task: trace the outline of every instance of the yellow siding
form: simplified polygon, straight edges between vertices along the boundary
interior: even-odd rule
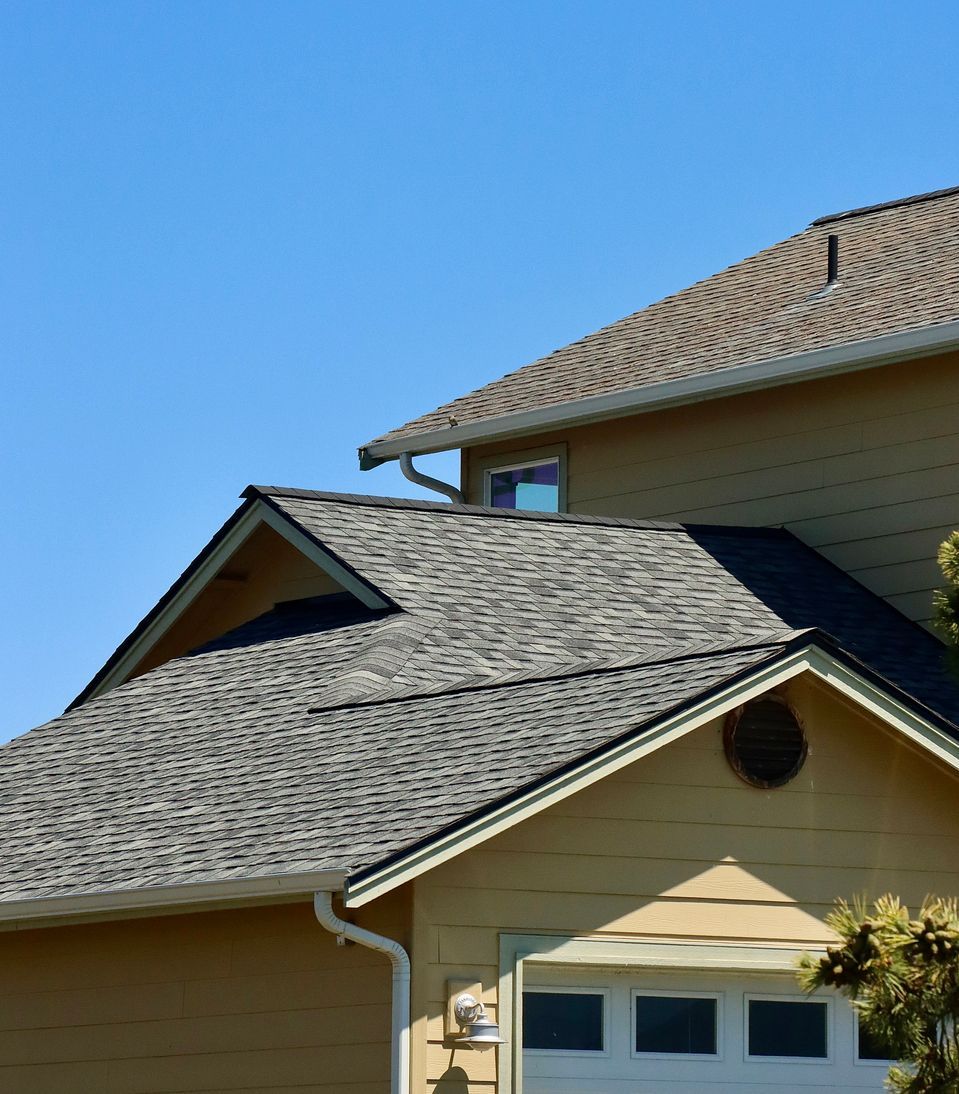
[[[272,609],[276,603],[343,591],[337,583],[270,527],[261,524],[252,534],[177,621],[149,652],[130,675],[138,676]]]
[[[424,875],[414,885],[414,937],[418,945],[414,977],[415,1012],[425,1016],[414,1038],[414,1093],[467,1089],[454,1069],[461,1069],[475,1091],[495,1089],[495,1054],[475,1054],[443,1043],[443,1012],[448,978],[475,980],[495,1013],[500,933],[545,933],[717,941],[766,941],[801,947],[826,940],[822,919],[837,897],[893,891],[914,904],[930,892],[955,893],[959,859],[959,813],[955,810],[956,778],[814,682],[802,678],[791,685],[791,697],[805,718],[810,745],[808,762],[795,780],[781,789],[761,792],[742,783],[724,760],[721,722],[709,725]]]
[[[231,1092],[389,1094],[390,967],[386,958],[360,946],[341,947],[315,920],[310,903],[276,906],[14,932],[0,934],[0,1090],[28,1094],[127,1094],[173,1092]],[[408,941],[409,912],[404,898],[398,895],[355,917],[367,927]]]
[[[953,354],[662,411],[468,450],[464,459],[464,478],[470,502],[481,502],[483,466],[561,441],[568,445],[568,509],[572,512],[641,518],[732,524],[784,525],[915,620],[929,621],[932,590],[941,580],[934,559],[937,545],[959,522],[959,357]]]

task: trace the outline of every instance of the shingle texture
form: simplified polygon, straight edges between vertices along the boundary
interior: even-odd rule
[[[786,356],[959,319],[959,191],[953,189],[821,220],[801,232],[717,274],[521,368],[375,439],[381,441],[446,428],[451,416],[463,424],[588,397],[635,389],[659,382],[705,374],[769,358]],[[839,235],[840,281],[829,293],[818,295],[826,280],[827,236]]]
[[[325,597],[281,606],[184,657],[177,658],[3,747],[0,760],[0,901],[340,868],[366,869],[627,734],[641,733],[659,717],[777,656],[807,627],[825,628],[850,652],[946,717],[959,717],[959,698],[941,669],[939,643],[786,534],[514,514],[490,510],[264,489],[252,496],[266,498],[396,603],[395,610],[372,612],[347,596]],[[483,749],[462,748],[462,739],[482,739]]]

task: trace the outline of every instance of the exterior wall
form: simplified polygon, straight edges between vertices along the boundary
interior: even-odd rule
[[[272,609],[276,603],[343,591],[341,586],[270,527],[263,525],[255,530],[211,582],[134,670],[130,676],[138,676]]]
[[[1,933],[0,938],[0,1090],[28,1094],[127,1094],[173,1092],[303,1094],[388,1094],[391,972],[387,958],[360,946],[341,947],[316,921],[310,904],[303,903]],[[399,895],[356,917],[364,926],[403,939],[407,937],[408,903]]]
[[[959,355],[952,354],[661,411],[470,449],[464,457],[464,487],[470,502],[482,503],[484,466],[523,459],[523,452],[566,442],[569,512],[710,523],[785,526],[916,621],[929,621],[932,589],[941,582],[934,558],[938,544],[959,522]]]
[[[763,941],[802,948],[828,939],[822,920],[836,898],[891,891],[916,904],[929,892],[954,894],[959,866],[959,816],[955,808],[956,778],[815,683],[802,678],[790,685],[790,697],[803,713],[811,749],[806,764],[793,783],[772,792],[754,789],[741,782],[724,760],[721,723],[710,724],[426,874],[414,883],[414,1013],[422,1016],[414,1030],[414,1094],[494,1094],[495,1053],[479,1054],[443,1043],[443,1014],[450,977],[478,983],[493,1015],[496,1011],[500,933],[607,936],[698,941]]]

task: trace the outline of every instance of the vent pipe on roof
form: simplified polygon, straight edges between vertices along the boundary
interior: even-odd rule
[[[831,287],[838,281],[839,275],[839,237],[835,234],[828,235],[827,256],[827,287]]]

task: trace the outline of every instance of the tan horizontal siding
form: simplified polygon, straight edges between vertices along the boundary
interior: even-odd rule
[[[88,1090],[103,1094],[201,1092],[305,1090],[364,1094],[387,1094],[389,1087],[390,967],[386,958],[360,946],[341,947],[316,921],[309,903],[4,933],[0,937],[0,1089],[32,1094]],[[408,913],[403,895],[398,894],[358,917],[373,929],[405,939],[408,934]]]
[[[714,722],[433,870],[415,882],[416,936],[422,939],[426,967],[416,965],[417,991],[427,1017],[415,1048],[416,1094],[441,1092],[457,1068],[473,1082],[492,1080],[492,1054],[474,1057],[444,1041],[442,1017],[450,977],[480,983],[485,1003],[496,1004],[500,933],[544,933],[811,945],[829,938],[822,920],[838,896],[877,895],[891,890],[914,904],[929,892],[953,893],[959,866],[959,816],[955,808],[956,778],[812,680],[799,679],[789,689],[807,727],[810,754],[801,773],[783,789],[763,791],[745,785],[725,762],[721,722]]]
[[[464,480],[471,501],[481,501],[483,463],[496,456],[521,461],[523,449],[566,443],[568,509],[575,513],[709,523],[785,526],[912,617],[922,622],[930,617],[931,592],[941,582],[934,551],[947,533],[959,525],[959,355],[953,354],[747,394],[471,449],[464,454]]]

